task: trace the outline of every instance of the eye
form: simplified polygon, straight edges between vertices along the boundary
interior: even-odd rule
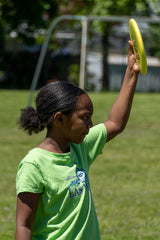
[[[85,121],[87,121],[89,117],[88,116],[84,116],[81,118]]]

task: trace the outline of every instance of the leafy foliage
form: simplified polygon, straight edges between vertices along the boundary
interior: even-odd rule
[[[17,32],[19,38],[23,39],[25,42],[29,42],[29,39],[34,39],[33,36],[34,31],[39,28],[45,28],[49,25],[49,21],[46,17],[47,15],[48,19],[51,16],[57,16],[58,7],[57,2],[56,0],[47,0],[47,2],[44,0],[33,0],[35,1],[29,0],[25,1],[17,0],[2,0],[0,4],[0,17],[1,29],[3,29],[3,36],[1,36],[2,38],[6,34],[14,30]]]

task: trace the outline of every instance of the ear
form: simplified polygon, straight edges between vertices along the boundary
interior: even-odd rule
[[[54,116],[54,121],[57,126],[62,126],[63,124],[63,114],[61,112],[57,112]]]

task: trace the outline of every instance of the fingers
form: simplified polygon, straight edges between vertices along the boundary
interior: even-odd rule
[[[135,59],[133,49],[133,42],[132,41],[128,41],[129,44],[128,49],[128,62],[132,62],[132,65],[134,61],[135,63]]]
[[[133,49],[133,42],[129,40],[128,43],[129,43],[128,50],[128,54],[130,55],[134,54]]]
[[[139,68],[136,62],[133,49],[133,42],[131,41],[127,41],[129,42],[128,51],[128,66],[129,66],[134,70],[132,71],[138,72],[139,70]]]

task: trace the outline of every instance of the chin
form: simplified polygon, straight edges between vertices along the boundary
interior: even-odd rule
[[[84,134],[81,138],[74,141],[73,142],[77,144],[81,144],[83,141],[86,135],[84,137]]]

